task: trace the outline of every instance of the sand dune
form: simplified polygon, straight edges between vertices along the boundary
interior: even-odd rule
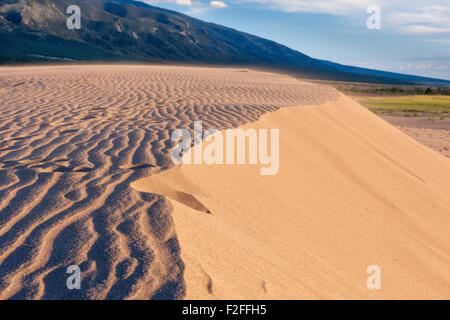
[[[331,88],[311,84],[280,75],[239,69],[226,69],[144,66],[72,66],[50,67],[0,68],[0,298],[5,299],[75,299],[272,298],[450,298],[450,160],[420,144]],[[172,146],[169,133],[176,128],[191,128],[193,120],[203,120],[203,128],[280,128],[280,170],[276,176],[260,176],[259,166],[173,165],[169,156]],[[378,264],[382,273],[382,289],[370,291],[366,286],[366,268]],[[66,268],[74,263],[82,269],[82,290],[68,290]]]
[[[320,104],[337,98],[337,92],[329,88],[310,84],[280,75],[237,69],[192,68],[147,66],[63,66],[47,67],[0,68],[0,299],[114,299],[181,298],[186,295],[185,267],[171,213],[171,206],[164,196],[139,192],[130,186],[134,182],[173,167],[169,154],[172,147],[170,132],[176,128],[189,128],[194,120],[203,120],[203,126],[224,129],[256,121],[265,113],[277,110],[283,106]],[[80,265],[82,273],[81,290],[67,290],[67,266]],[[181,200],[194,201],[189,195],[177,193]]]
[[[349,299],[450,298],[450,163],[448,159],[413,140],[343,95],[336,101],[317,106],[298,108],[287,108],[265,115],[257,122],[243,128],[280,128],[280,172],[273,176],[261,176],[256,166],[184,165],[141,180],[132,185],[139,190],[165,194],[174,206],[173,218],[182,250],[181,257],[185,263],[186,297],[196,299],[249,298],[272,299]],[[190,194],[210,210],[210,215],[195,209],[191,204],[171,197],[161,185],[169,185],[174,189]],[[368,290],[366,269],[373,264],[381,268],[381,290]]]

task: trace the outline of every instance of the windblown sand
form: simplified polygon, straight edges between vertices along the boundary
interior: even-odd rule
[[[331,88],[311,84],[281,75],[238,69],[137,66],[70,66],[0,68],[0,299],[59,299],[290,298],[450,298],[450,160],[420,144]],[[175,168],[170,159],[172,129],[191,128],[193,120],[203,120],[203,128],[280,128],[280,172],[273,176],[259,176],[259,166],[229,166],[185,165]],[[381,268],[382,290],[368,290],[366,268],[375,264]],[[81,290],[67,290],[67,268],[78,264],[82,271]],[[199,210],[198,202],[209,211]]]

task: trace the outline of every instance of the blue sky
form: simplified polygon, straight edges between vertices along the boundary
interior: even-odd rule
[[[444,0],[321,0],[208,0],[140,0],[150,4],[178,11],[205,21],[212,22],[269,39],[288,46],[310,56],[344,64],[410,74],[441,78],[450,80],[450,0]],[[373,13],[367,13],[367,8],[373,5],[380,7],[381,30],[369,30],[365,22]]]

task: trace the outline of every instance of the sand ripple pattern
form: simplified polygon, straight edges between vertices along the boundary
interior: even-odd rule
[[[332,89],[306,83],[287,77],[274,74],[234,69],[140,66],[67,66],[63,67],[0,68],[0,299],[176,299],[184,297],[183,263],[168,201],[162,196],[139,192],[129,187],[132,182],[172,167],[169,154],[171,149],[170,132],[177,128],[191,128],[193,120],[203,120],[205,128],[229,128],[255,121],[263,114],[282,107],[318,104],[337,98],[338,94]],[[79,265],[82,272],[81,290],[68,290],[66,286],[66,268],[71,265]]]

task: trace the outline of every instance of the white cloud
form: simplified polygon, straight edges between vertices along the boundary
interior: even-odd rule
[[[176,4],[190,6],[192,5],[191,0],[175,0],[172,2],[178,3]]]
[[[386,13],[385,21],[393,30],[401,33],[418,34],[435,34],[450,33],[450,4],[446,1],[436,0],[434,6],[424,6],[414,0],[413,2],[413,6],[408,5],[408,9],[403,9],[400,7],[394,7]]]
[[[222,1],[210,1],[210,6],[216,8],[223,8],[227,7],[227,4]]]
[[[428,4],[422,0],[408,0],[406,4],[404,0],[311,0],[307,1],[303,0],[228,0],[237,3],[258,4],[272,10],[278,10],[288,12],[295,12],[318,13],[347,16],[351,19],[360,19],[361,16],[367,15],[366,10],[370,5],[378,5],[381,9],[382,27],[391,31],[400,33],[421,34],[438,34],[449,33],[450,38],[450,7],[449,0],[433,0],[432,5]]]
[[[192,4],[191,0],[139,0],[141,1],[150,4],[162,3],[163,2],[170,3],[174,3],[180,5],[188,6],[192,6]]]
[[[264,5],[266,7],[275,10],[279,10],[289,12],[298,12],[319,13],[336,14],[340,15],[347,14],[354,12],[363,11],[371,5],[377,4],[381,2],[377,0],[307,0],[309,1],[301,0],[234,0],[238,3],[252,3]]]
[[[419,34],[429,34],[446,33],[450,33],[450,28],[436,27],[425,25],[405,25],[407,26],[402,26],[402,31],[406,33]]]
[[[444,44],[446,44],[450,45],[450,39],[429,39],[426,41],[432,42]]]

